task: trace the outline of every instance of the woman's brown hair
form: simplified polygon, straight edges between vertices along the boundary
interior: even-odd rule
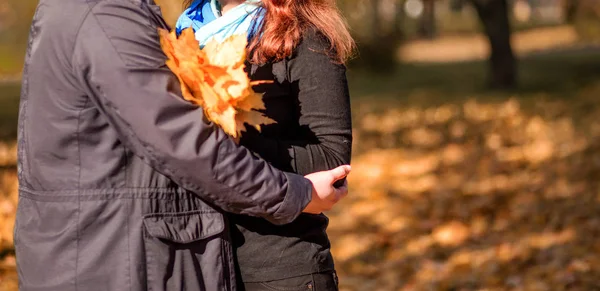
[[[334,0],[261,0],[261,5],[265,9],[263,22],[256,37],[251,40],[248,50],[252,53],[251,61],[255,63],[263,63],[281,60],[292,55],[293,51],[301,40],[305,32],[311,29],[315,29],[327,39],[330,46],[329,51],[330,56],[337,62],[343,63],[353,54],[355,43],[349,32],[346,22],[337,8]],[[191,0],[186,0],[186,7],[190,4]]]

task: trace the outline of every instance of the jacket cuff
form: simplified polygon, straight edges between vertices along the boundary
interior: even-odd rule
[[[280,207],[273,215],[276,221],[274,223],[279,225],[293,222],[302,212],[305,209],[312,199],[313,186],[311,181],[299,175],[289,173],[285,173],[288,182],[286,196]]]

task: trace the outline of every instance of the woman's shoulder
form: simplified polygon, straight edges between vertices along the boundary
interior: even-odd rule
[[[331,55],[333,53],[331,43],[325,35],[316,28],[310,27],[304,32],[300,41],[296,47],[295,52],[293,57],[295,56],[318,53],[319,54]]]
[[[307,30],[299,43],[296,47],[291,57],[286,62],[287,75],[290,80],[295,80],[305,78],[313,78],[316,71],[324,73],[328,76],[324,79],[334,78],[343,78],[345,75],[345,65],[335,59],[336,53],[327,37],[316,29],[311,30]]]

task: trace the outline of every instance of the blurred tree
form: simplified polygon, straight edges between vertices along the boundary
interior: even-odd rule
[[[515,87],[517,82],[517,70],[516,59],[511,44],[511,31],[509,17],[508,0],[470,0],[477,12],[490,43],[490,71],[489,84],[492,88],[499,89],[509,89]]]
[[[596,41],[600,39],[600,1],[596,0],[563,0],[563,4],[564,14],[568,22],[574,25],[580,37],[586,40]]]
[[[404,13],[402,9],[403,0],[381,1],[383,0],[346,0],[339,3],[343,11],[353,11],[350,9],[356,9],[357,4],[362,5],[366,12],[357,23],[351,23],[352,26],[365,24],[366,29],[362,29],[363,33],[354,34],[358,44],[360,53],[359,58],[352,61],[352,65],[357,65],[376,73],[386,73],[394,69],[397,63],[396,59],[398,47],[403,38],[402,21]],[[388,18],[390,11],[393,18]]]
[[[22,61],[23,61],[29,33],[30,24],[37,5],[37,1],[31,0],[0,0],[0,75],[12,75],[17,74],[21,71]]]
[[[169,25],[173,26],[176,22],[177,19],[183,10],[184,8],[183,0],[155,0],[158,5],[160,5],[162,12],[163,16]]]
[[[464,0],[450,0],[449,5],[450,5],[450,9],[455,12],[461,12],[464,7]]]
[[[399,37],[402,37],[404,32],[403,29],[405,16],[404,7],[406,0],[397,0],[395,3],[395,16],[394,21],[393,34]]]
[[[562,3],[565,17],[567,21],[572,22],[574,21],[577,9],[579,5],[580,1],[578,0],[563,0]]]

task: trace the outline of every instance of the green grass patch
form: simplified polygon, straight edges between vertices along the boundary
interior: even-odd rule
[[[519,60],[519,88],[512,91],[490,91],[486,86],[487,72],[487,62],[483,61],[439,64],[401,64],[393,73],[376,75],[370,72],[352,68],[349,71],[349,79],[353,101],[363,103],[363,101],[418,105],[424,106],[463,101],[469,99],[506,99],[511,97],[528,98],[543,95],[553,98],[568,98],[587,86],[600,80],[600,51],[583,50],[568,52],[557,52],[527,57]]]
[[[0,76],[7,75],[13,75],[17,74],[21,71],[23,63],[24,57],[24,49],[18,49],[12,46],[0,45]]]
[[[17,131],[17,126],[19,102],[20,88],[19,84],[0,84],[0,140],[11,140],[16,139]]]

